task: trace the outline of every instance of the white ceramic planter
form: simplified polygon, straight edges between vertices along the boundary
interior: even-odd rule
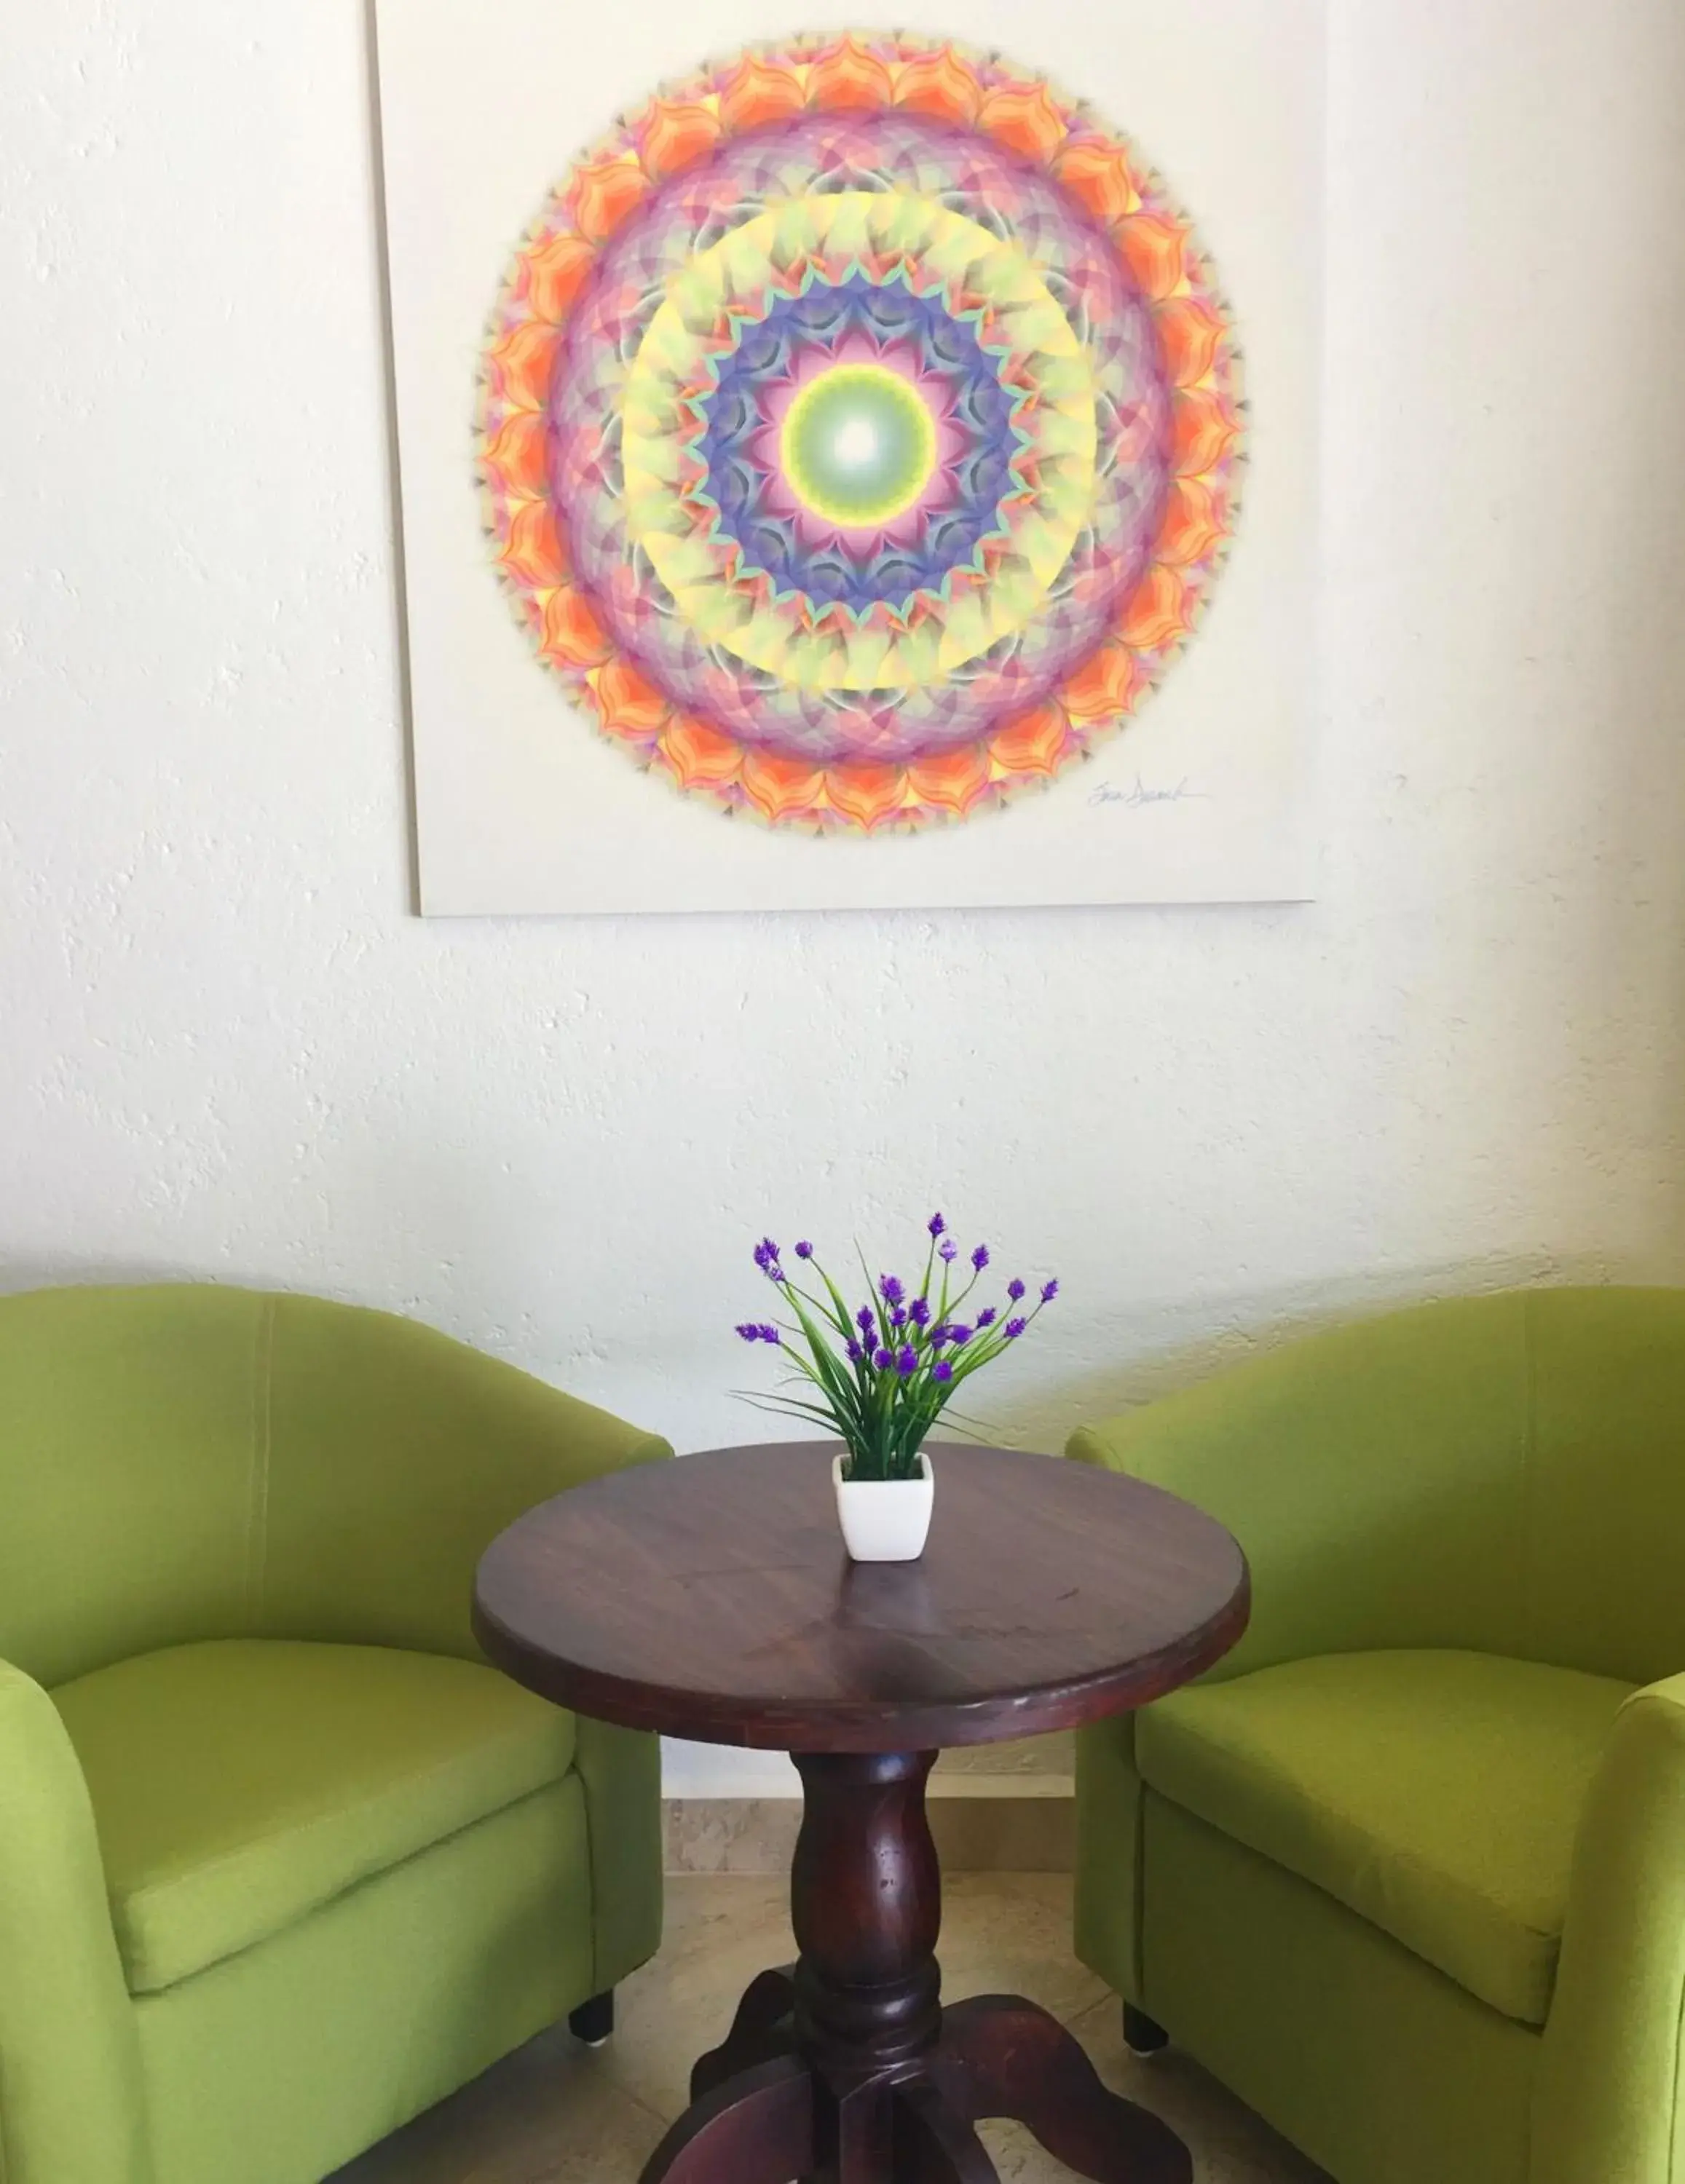
[[[904,1562],[916,1559],[924,1549],[931,1521],[934,1497],[934,1473],[928,1454],[920,1453],[920,1476],[904,1481],[851,1481],[843,1476],[845,1457],[840,1454],[834,1461],[833,1475],[840,1524],[850,1557],[857,1562]]]

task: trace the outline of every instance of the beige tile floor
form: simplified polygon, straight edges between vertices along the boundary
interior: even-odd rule
[[[605,2048],[589,2053],[561,2032],[548,2033],[335,2176],[328,2184],[635,2184],[644,2160],[686,2102],[688,2072],[695,2055],[723,2036],[740,1991],[756,1971],[792,1956],[783,1881],[735,1875],[681,1875],[668,1880],[667,1938],[660,1957],[621,1989],[618,2031]],[[1109,2084],[1162,2111],[1195,2150],[1197,2184],[1327,2184],[1327,2180],[1190,2062],[1171,2052],[1143,2066],[1125,2054],[1116,2000],[1070,1956],[1070,1879],[1060,1875],[968,1874],[946,1882],[941,1958],[948,1994],[1015,1990],[1040,2001],[1074,2029]],[[980,2127],[1005,2184],[1067,2184],[1071,2175],[1014,2125]]]

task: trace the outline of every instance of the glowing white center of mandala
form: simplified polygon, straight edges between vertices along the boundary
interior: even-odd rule
[[[790,485],[810,511],[829,521],[867,526],[892,520],[916,503],[926,489],[938,458],[934,416],[917,388],[897,373],[878,365],[851,363],[830,366],[806,382],[786,412],[781,436],[782,465]]]
[[[879,436],[872,424],[866,420],[855,420],[844,426],[838,434],[834,443],[837,459],[851,468],[874,464],[878,455]]]

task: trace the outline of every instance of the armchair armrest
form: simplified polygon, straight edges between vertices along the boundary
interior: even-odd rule
[[[1685,1675],[1677,1675],[1636,1692],[1620,1712],[1582,1817],[1575,1851],[1566,1926],[1535,2103],[1532,2184],[1579,2184],[1593,2176],[1632,2184],[1671,2184],[1685,2133],[1680,2081],[1685,2064]]]
[[[147,2184],[151,2175],[137,2026],[112,1927],[93,1816],[81,1767],[58,1711],[44,1690],[18,1669],[0,1661],[0,2173],[13,2184]]]

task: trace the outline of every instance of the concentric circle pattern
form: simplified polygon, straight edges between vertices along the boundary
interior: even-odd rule
[[[800,386],[793,388],[767,466],[784,479],[798,515],[824,533],[860,530],[879,535],[922,503],[936,468],[936,417],[915,383],[889,364],[870,357],[851,360],[823,357]]]
[[[512,265],[483,360],[478,462],[495,559],[538,650],[615,742],[684,789],[782,826],[869,833],[964,818],[1077,760],[1134,711],[1191,632],[1235,523],[1241,433],[1238,359],[1228,316],[1188,224],[1126,141],[998,56],[896,36],[852,36],[751,49],[650,100],[568,173]]]

